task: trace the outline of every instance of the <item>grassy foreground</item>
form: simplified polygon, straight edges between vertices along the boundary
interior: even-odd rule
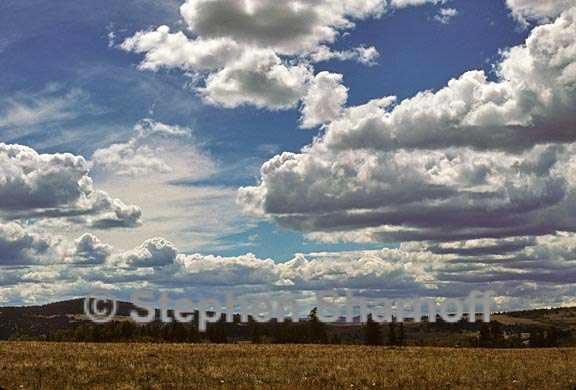
[[[523,350],[492,350],[425,348],[404,348],[400,349],[345,346],[219,345],[83,344],[39,343],[0,343],[0,388],[10,389],[113,389],[256,388],[430,388],[555,389],[573,389],[576,385],[576,349]]]

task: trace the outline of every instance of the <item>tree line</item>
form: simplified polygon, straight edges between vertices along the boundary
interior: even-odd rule
[[[117,321],[99,325],[89,322],[82,322],[70,327],[51,331],[39,337],[28,337],[24,335],[15,334],[11,339],[74,342],[138,342],[161,343],[198,343],[202,342],[219,343],[244,342],[282,344],[363,344],[373,346],[386,346],[427,345],[439,335],[445,337],[440,345],[488,348],[512,348],[529,347],[533,348],[556,347],[561,345],[561,341],[571,338],[570,332],[553,328],[531,329],[527,332],[504,326],[498,322],[484,323],[470,323],[463,321],[456,324],[449,324],[439,319],[434,323],[425,323],[412,326],[407,328],[403,322],[397,322],[394,317],[391,322],[384,324],[377,323],[370,314],[361,326],[346,324],[339,325],[322,323],[319,319],[317,309],[313,308],[305,320],[295,322],[288,319],[284,321],[272,320],[265,323],[257,322],[250,316],[247,324],[240,324],[240,316],[234,316],[233,323],[228,323],[223,315],[218,322],[208,324],[206,332],[198,332],[198,315],[194,316],[196,320],[189,324],[185,324],[177,322],[165,323],[158,321],[143,325],[139,325],[131,321]]]

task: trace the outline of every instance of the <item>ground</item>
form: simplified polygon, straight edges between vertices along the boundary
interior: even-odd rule
[[[107,389],[264,388],[337,388],[472,389],[573,389],[576,385],[576,349],[538,349],[504,350],[432,348],[386,348],[354,346],[254,345],[247,344],[227,345],[200,344],[196,345],[20,343],[0,342],[0,388],[13,389]]]

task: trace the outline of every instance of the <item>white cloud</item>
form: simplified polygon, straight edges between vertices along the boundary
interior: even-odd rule
[[[120,45],[124,50],[144,54],[144,58],[140,65],[141,70],[157,71],[161,68],[178,68],[188,72],[191,77],[198,82],[197,91],[210,103],[230,108],[247,105],[274,110],[295,108],[310,86],[309,81],[313,78],[314,70],[308,63],[333,59],[344,60],[354,60],[366,65],[374,65],[379,54],[376,48],[362,46],[346,50],[334,51],[329,46],[337,40],[342,32],[353,29],[356,21],[380,17],[391,8],[399,8],[440,2],[435,0],[397,1],[388,6],[386,0],[324,0],[279,2],[275,0],[187,0],[181,7],[181,13],[192,39],[182,32],[171,33],[169,27],[161,26],[152,31],[140,31]]]
[[[427,4],[443,4],[448,0],[392,0],[391,5],[396,8],[403,8],[411,6],[421,6]]]
[[[311,128],[331,122],[340,116],[346,103],[348,96],[348,89],[342,83],[343,75],[326,72],[320,72],[315,77],[302,101],[301,120],[301,127],[306,128]]]
[[[451,20],[454,17],[458,15],[458,11],[456,9],[452,8],[441,8],[438,13],[438,14],[434,16],[434,20],[442,24],[448,24]]]
[[[121,48],[127,51],[132,51],[138,53],[145,53],[145,58],[140,65],[141,69],[155,71],[163,67],[196,71],[203,70],[212,70],[224,67],[229,62],[235,59],[244,52],[242,47],[231,38],[201,39],[190,40],[183,32],[171,33],[168,26],[160,26],[154,31],[139,32],[122,43]]]
[[[180,254],[172,243],[162,238],[148,240],[133,250],[112,253],[112,248],[91,235],[84,235],[58,257],[54,257],[50,268],[40,264],[4,274],[4,278],[0,277],[0,286],[12,286],[16,289],[25,288],[28,282],[43,282],[46,286],[46,299],[54,298],[50,296],[51,287],[65,280],[70,284],[82,285],[84,289],[88,283],[94,287],[98,284],[111,284],[116,289],[124,289],[143,284],[171,289],[219,287],[235,288],[240,294],[247,285],[269,291],[289,289],[316,290],[320,289],[349,288],[380,290],[402,294],[426,289],[431,282],[431,260],[440,257],[429,253],[412,253],[389,249],[378,251],[333,253],[299,254],[286,263],[278,263],[271,259],[261,259],[249,253],[241,256],[227,257],[197,254]]]
[[[33,225],[29,226],[16,222],[10,222],[5,224],[0,223],[0,266],[18,266],[29,265],[54,267],[64,264],[73,267],[79,265],[94,265],[103,264],[108,261],[113,249],[110,245],[104,244],[94,234],[86,233],[71,243],[64,238],[42,230]]]
[[[576,220],[570,216],[576,208],[576,189],[569,161],[574,149],[574,105],[576,101],[576,40],[576,8],[566,12],[553,23],[535,28],[524,44],[507,51],[498,67],[499,80],[492,82],[480,71],[469,71],[437,92],[424,91],[397,104],[393,97],[378,99],[361,106],[349,108],[326,127],[325,133],[299,154],[283,153],[262,166],[260,185],[239,190],[239,202],[248,212],[273,219],[282,226],[308,233],[315,237],[358,240],[364,242],[419,240],[447,241],[468,239],[550,234],[557,230],[576,230]]]
[[[386,2],[381,0],[358,1],[340,0],[302,1],[281,2],[270,0],[247,1],[241,0],[188,0],[181,8],[181,14],[191,31],[201,37],[208,38],[230,37],[242,44],[264,48],[270,48],[280,54],[298,54],[312,51],[321,44],[334,42],[338,35],[339,30],[353,27],[352,19],[364,19],[368,17],[381,15],[385,10]]]
[[[380,55],[376,48],[372,46],[368,47],[363,46],[357,47],[353,49],[340,51],[335,51],[326,46],[320,46],[317,50],[310,55],[311,62],[316,62],[314,63],[332,60],[354,60],[362,64],[369,66],[376,65],[376,61]]]
[[[542,23],[548,22],[559,16],[564,11],[574,6],[573,0],[506,0],[506,4],[512,11],[513,16],[524,25],[526,25],[531,21]]]
[[[145,119],[136,125],[132,136],[125,142],[111,145],[95,152],[90,162],[96,185],[110,194],[138,205],[143,209],[142,224],[128,231],[98,232],[100,237],[120,249],[128,249],[151,237],[162,236],[168,237],[183,250],[218,249],[227,244],[221,241],[224,237],[239,233],[252,226],[252,222],[243,215],[235,203],[236,189],[204,182],[225,173],[229,167],[223,166],[216,158],[206,151],[203,142],[196,137],[192,129]],[[75,230],[69,234],[77,236],[83,232]]]
[[[63,94],[58,85],[53,84],[38,92],[33,94],[27,95],[20,94],[13,97],[7,98],[2,101],[3,108],[0,111],[0,127],[13,128],[18,128],[63,121],[74,119],[78,116],[77,104],[83,104],[85,109],[90,107],[84,92],[78,89],[73,89]]]
[[[200,93],[208,102],[221,105],[228,108],[234,108],[242,105],[249,104],[262,108],[277,110],[294,108],[306,90],[306,85],[311,76],[311,69],[304,65],[287,65],[271,50],[253,50],[246,53],[239,59],[218,72],[210,75],[206,80],[206,87],[198,89]]]
[[[573,141],[573,108],[576,102],[574,86],[576,82],[576,43],[572,36],[576,34],[576,8],[566,12],[553,23],[535,28],[524,44],[504,52],[502,61],[497,65],[498,81],[489,81],[483,71],[470,71],[450,81],[446,87],[436,92],[424,91],[409,99],[404,100],[392,109],[375,105],[354,108],[339,121],[332,124],[325,141],[334,149],[362,147],[384,150],[393,150],[400,147],[417,148],[440,148],[454,146],[468,146],[480,149],[495,149],[520,150],[540,143]]]
[[[160,267],[174,263],[177,254],[177,250],[171,242],[160,238],[155,238],[146,241],[139,247],[131,251],[121,254],[116,260],[129,267],[143,268],[148,267]]]
[[[41,263],[42,261],[46,261],[46,256],[50,250],[53,243],[50,239],[26,230],[25,227],[20,224],[12,222],[5,224],[0,223],[0,266],[7,265],[15,265]]]
[[[195,175],[204,176],[213,171],[215,163],[195,145],[190,129],[168,125],[148,119],[144,119],[137,124],[134,129],[134,135],[125,143],[114,144],[94,152],[90,162],[92,168],[97,175],[107,175],[131,177],[140,177],[154,175],[160,175],[174,179],[181,177],[190,177]],[[202,171],[200,174],[194,171]]]
[[[14,219],[37,218],[73,218],[74,222],[103,228],[114,227],[130,227],[139,224],[141,210],[136,206],[125,205],[121,200],[111,198],[107,193],[95,190],[89,172],[88,164],[83,157],[70,154],[39,154],[27,146],[0,144],[0,217]]]
[[[74,241],[73,249],[68,255],[66,261],[69,261],[75,264],[102,264],[107,261],[112,253],[112,248],[111,246],[101,242],[97,237],[89,233],[84,233],[81,237]]]
[[[440,244],[430,243],[404,245],[400,248],[367,251],[297,254],[290,261],[282,263],[248,254],[230,257],[195,254],[181,254],[169,241],[159,238],[148,240],[133,250],[111,253],[112,249],[92,236],[83,236],[69,249],[76,254],[77,262],[70,262],[67,257],[56,259],[52,265],[38,264],[4,269],[0,276],[0,300],[30,302],[40,296],[43,301],[88,295],[92,290],[105,288],[111,292],[122,293],[125,299],[137,288],[159,288],[195,299],[200,295],[205,296],[208,287],[216,297],[224,291],[234,291],[237,296],[255,292],[279,293],[294,291],[305,292],[325,290],[353,289],[355,295],[361,294],[371,297],[464,297],[472,290],[494,290],[507,306],[518,300],[536,298],[558,305],[566,303],[575,292],[570,287],[576,275],[574,271],[576,239],[573,233],[559,233],[537,238],[524,237],[502,240],[481,240]],[[38,295],[37,286],[42,286],[42,294]]]

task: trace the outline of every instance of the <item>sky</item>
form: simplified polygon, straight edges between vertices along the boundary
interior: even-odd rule
[[[576,115],[576,9],[572,0],[290,0],[162,0],[90,1],[4,0],[0,9],[0,304],[30,304],[82,296],[97,288],[121,294],[140,287],[167,289],[177,294],[200,295],[231,288],[245,293],[355,289],[368,296],[464,296],[473,290],[494,290],[503,308],[576,305],[576,159]]]

